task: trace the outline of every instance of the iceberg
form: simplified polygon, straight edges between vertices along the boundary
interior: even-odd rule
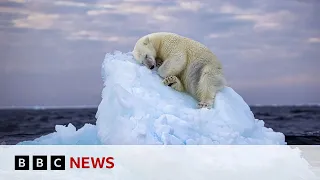
[[[84,156],[103,157],[107,153],[116,157],[116,168],[111,171],[92,169],[85,171],[67,168],[66,171],[51,173],[47,171],[27,171],[33,173],[23,173],[24,179],[34,179],[35,173],[48,179],[68,178],[86,179],[94,177],[96,179],[156,179],[213,179],[316,179],[307,161],[300,157],[303,152],[286,145],[285,138],[281,132],[276,132],[269,128],[265,127],[263,120],[255,119],[254,115],[243,98],[230,87],[226,87],[217,94],[213,109],[196,109],[197,102],[190,95],[176,91],[162,84],[162,80],[156,72],[136,63],[131,53],[123,53],[118,51],[106,55],[102,65],[102,73],[103,83],[102,98],[96,114],[96,124],[86,124],[78,130],[71,123],[66,126],[56,125],[55,132],[40,137],[31,141],[23,141],[17,145],[78,145],[76,146],[16,146],[0,148],[0,157],[10,164],[12,156],[26,152],[33,154],[64,154],[68,157]],[[22,174],[12,170],[13,165],[0,164],[0,175],[9,179],[20,179]],[[100,145],[155,145],[151,146],[102,146]],[[280,145],[278,146],[247,146],[245,145]],[[217,145],[215,146],[184,146],[185,145]],[[227,145],[244,145],[231,148]],[[179,145],[183,146],[159,146],[157,145]],[[96,146],[78,146],[80,145],[98,145]]]
[[[276,132],[269,128],[265,127],[263,120],[255,119],[254,115],[247,104],[240,95],[235,92],[231,87],[226,87],[217,94],[213,109],[196,109],[197,102],[188,94],[175,91],[169,87],[162,84],[162,80],[156,72],[136,63],[131,52],[123,53],[119,51],[111,53],[107,53],[102,64],[102,77],[103,81],[102,98],[96,114],[96,125],[86,124],[81,128],[77,130],[71,123],[68,126],[56,125],[55,132],[40,137],[31,141],[24,141],[17,144],[20,145],[40,145],[44,144],[51,145],[59,144],[68,145],[170,145],[211,145],[215,144],[224,145],[286,145],[285,136],[280,132]]]

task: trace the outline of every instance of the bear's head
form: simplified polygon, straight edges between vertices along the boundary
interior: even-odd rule
[[[156,55],[156,51],[153,45],[148,36],[146,36],[141,38],[140,38],[135,45],[133,52],[133,55],[136,61],[139,63],[144,65],[150,69],[153,69],[156,65],[156,61],[155,59]]]

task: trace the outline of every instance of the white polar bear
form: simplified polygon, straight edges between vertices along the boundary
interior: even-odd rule
[[[174,89],[181,92],[186,92],[192,95],[196,99],[198,100],[198,108],[211,108],[214,102],[217,92],[225,86],[226,82],[223,73],[223,69],[221,63],[218,61],[216,56],[211,52],[209,48],[198,42],[189,38],[174,33],[164,32],[156,32],[143,36],[137,41],[133,50],[133,55],[137,62],[146,66],[151,69],[158,65],[158,74],[164,79],[163,84],[170,86]]]

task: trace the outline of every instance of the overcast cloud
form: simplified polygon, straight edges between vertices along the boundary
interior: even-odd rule
[[[100,75],[102,62],[106,53],[118,50],[124,52],[131,51],[135,42],[140,36],[157,31],[169,31],[190,37],[207,45],[219,58],[223,63],[229,84],[234,89],[250,104],[293,104],[320,103],[320,68],[320,1],[314,0],[247,0],[241,1],[235,0],[175,1],[153,0],[111,0],[107,1],[93,0],[72,1],[66,0],[0,0],[0,106],[74,106],[91,105],[96,106],[101,102],[102,80]]]

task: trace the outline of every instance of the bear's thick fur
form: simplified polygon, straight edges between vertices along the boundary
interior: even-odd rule
[[[133,55],[137,62],[143,64],[152,70],[156,66],[158,66],[158,74],[164,79],[163,84],[170,86],[177,91],[186,92],[190,94],[199,101],[198,105],[199,109],[204,107],[211,108],[214,102],[216,93],[224,87],[226,82],[223,73],[223,69],[221,64],[213,53],[204,45],[194,40],[174,33],[164,32],[156,32],[143,36],[137,41],[133,50]]]

